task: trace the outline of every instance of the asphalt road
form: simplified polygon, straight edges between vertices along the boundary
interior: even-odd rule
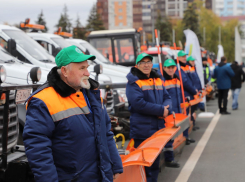
[[[245,88],[242,88],[239,98],[239,110],[231,110],[232,98],[231,96],[228,102],[228,109],[231,113],[231,115],[221,115],[220,118],[218,113],[215,117],[217,119],[197,118],[197,124],[201,129],[192,132],[191,137],[197,141],[195,143],[184,147],[183,152],[175,159],[180,163],[181,167],[177,169],[173,168],[168,168],[166,167],[159,173],[158,182],[197,182],[241,182],[245,181],[245,101]],[[209,111],[215,114],[218,108],[217,99],[207,102],[208,110]],[[204,137],[208,134],[210,134],[210,138]],[[213,130],[209,127],[213,126]]]

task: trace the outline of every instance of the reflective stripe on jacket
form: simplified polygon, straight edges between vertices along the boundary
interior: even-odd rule
[[[27,156],[29,164],[35,177],[36,182],[50,181],[54,182],[63,181],[70,181],[75,180],[79,181],[104,182],[113,182],[113,174],[118,173],[122,173],[122,162],[117,150],[111,129],[111,123],[105,108],[102,105],[99,90],[90,89],[89,91],[81,90],[81,92],[77,92],[63,82],[58,81],[57,84],[62,89],[59,94],[54,88],[48,85],[34,92],[28,100],[26,119],[26,123],[24,128],[23,137]],[[90,113],[86,102],[84,98],[84,94],[88,96],[92,112]],[[63,94],[68,93],[67,96]]]
[[[187,67],[186,65],[180,62],[180,64],[182,64],[181,69],[180,68],[181,72],[182,80],[184,89],[185,97],[190,97],[190,99],[193,99],[193,97],[196,93],[196,89],[193,83],[192,82],[192,81],[189,74],[188,75],[189,71],[189,66]],[[177,70],[176,69],[175,73],[179,78],[179,71]]]

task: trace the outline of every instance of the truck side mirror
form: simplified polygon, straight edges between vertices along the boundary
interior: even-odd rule
[[[16,41],[13,39],[9,39],[7,42],[7,50],[12,56],[17,57],[17,56]]]
[[[103,73],[103,66],[100,64],[96,64],[94,67],[94,71],[96,74],[95,80],[98,81],[98,75]]]

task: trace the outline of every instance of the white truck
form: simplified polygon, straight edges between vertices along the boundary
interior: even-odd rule
[[[10,26],[6,25],[0,25],[0,45],[10,52],[14,57],[16,57],[23,62],[38,66],[42,69],[42,68],[50,70],[55,66],[55,58],[46,50],[23,31],[15,27]],[[105,83],[110,84],[111,82],[111,78],[103,74],[100,74],[98,78],[99,83],[103,84]],[[113,110],[114,103],[113,101],[113,97],[109,97],[108,96],[106,105],[108,112]],[[89,67],[90,77],[94,79],[95,79],[97,74],[93,71],[96,69],[92,66]],[[105,95],[105,90],[101,92]]]
[[[71,45],[75,45],[79,48],[84,52],[88,54],[92,54],[96,56],[96,58],[94,61],[90,61],[90,65],[94,66],[98,64],[102,65],[103,67],[103,74],[111,78],[112,83],[126,83],[127,81],[126,76],[129,72],[131,68],[123,66],[113,64],[108,60],[99,52],[92,46],[87,42],[80,39],[65,39],[62,37],[58,35],[47,33],[38,32],[36,33],[27,33],[29,36],[35,40],[45,48],[46,48],[49,53],[51,54],[53,49],[60,50],[66,47]],[[114,95],[115,103],[116,104],[120,102],[125,102],[126,107],[128,105],[127,100],[127,98],[125,92],[125,88],[117,88],[119,89],[115,89]]]

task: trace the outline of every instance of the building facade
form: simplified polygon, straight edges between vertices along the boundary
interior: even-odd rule
[[[111,29],[109,30],[116,29],[121,29],[134,28],[138,29],[138,28],[143,26],[142,23],[142,0],[97,0],[97,10],[100,15],[106,29]]]
[[[238,16],[245,15],[245,0],[215,0],[215,7],[214,9],[215,13],[219,16]]]
[[[183,18],[184,14],[184,10],[187,8],[188,2],[184,0],[154,0],[156,1],[150,0],[142,0],[142,15],[143,27],[144,31],[148,33],[152,33],[152,31],[154,28],[155,21],[158,15],[158,13],[160,13],[162,17],[167,16],[171,18],[172,19],[179,19]]]
[[[123,29],[132,28],[133,26],[133,4],[132,0],[108,0],[108,18],[109,28],[110,30],[115,29]]]
[[[97,3],[96,4],[98,13],[99,13],[104,25],[105,29],[106,29],[110,28],[108,26],[108,0],[97,0]]]

